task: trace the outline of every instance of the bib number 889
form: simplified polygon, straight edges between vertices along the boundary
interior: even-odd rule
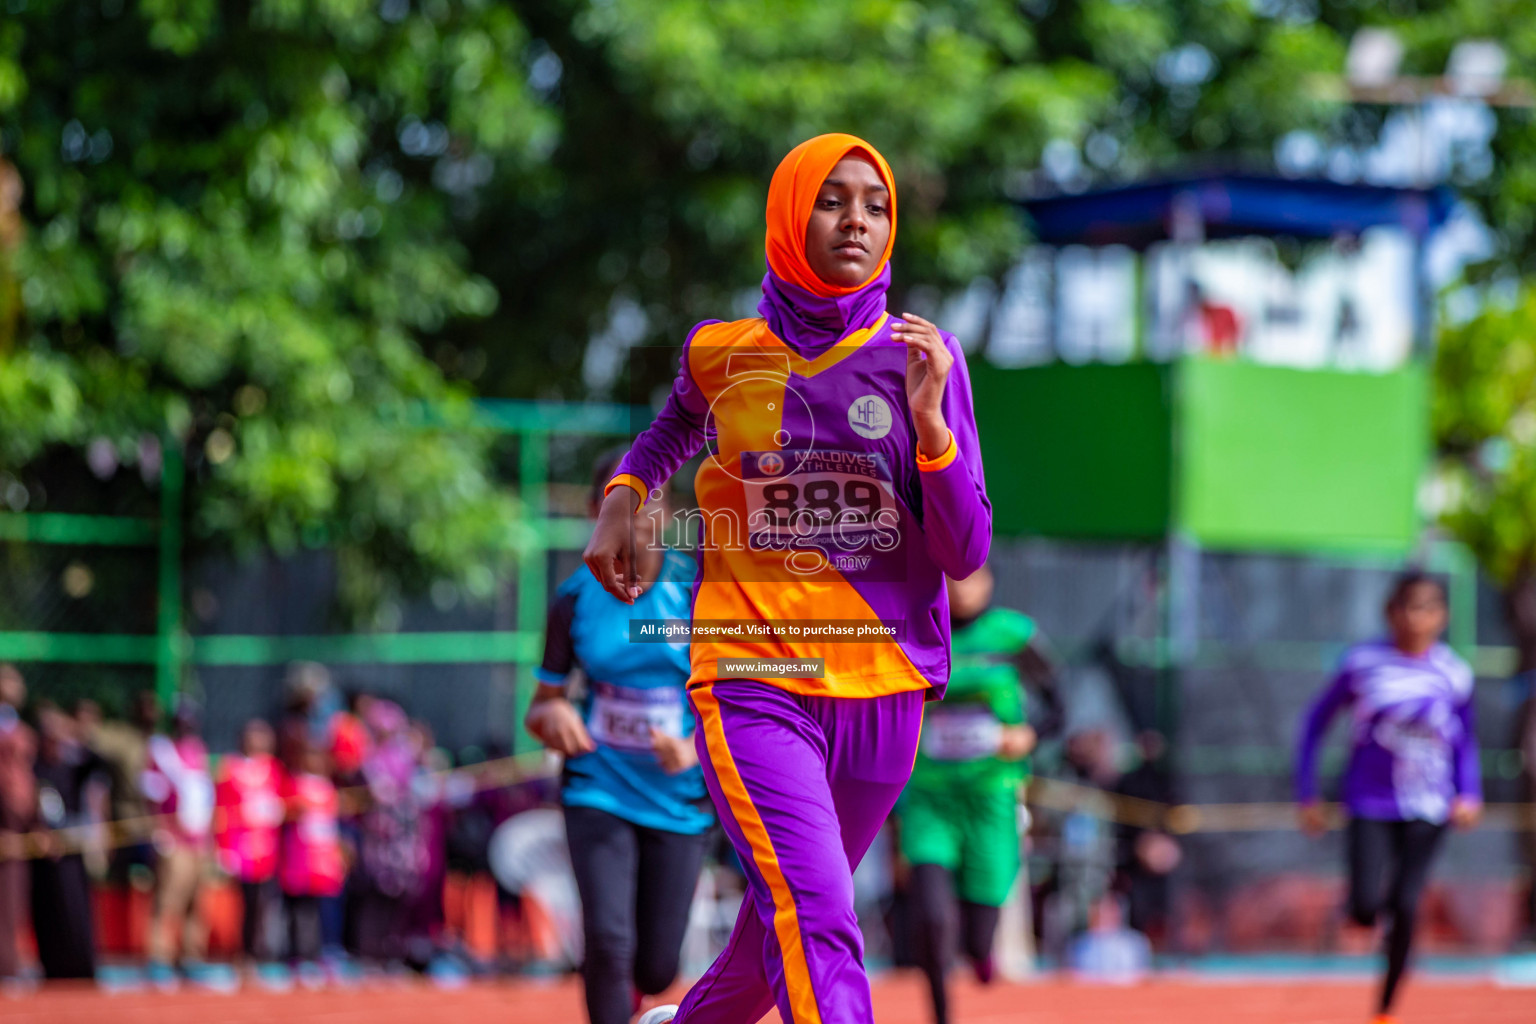
[[[870,524],[882,506],[878,486],[864,480],[845,480],[840,488],[836,479],[815,479],[806,481],[803,489],[792,482],[784,481],[764,485],[764,510],[774,519],[774,525],[788,526],[793,516],[803,509],[809,511],[818,522],[840,521],[851,524]]]

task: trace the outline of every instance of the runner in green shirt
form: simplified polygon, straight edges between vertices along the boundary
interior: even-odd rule
[[[992,978],[992,945],[1000,913],[1019,870],[1018,800],[1038,734],[1026,717],[1026,684],[1038,689],[1047,719],[1059,718],[1052,666],[1041,649],[1033,619],[1010,609],[989,607],[994,584],[990,569],[985,567],[968,579],[948,582],[952,633],[952,668],[945,698],[928,709],[912,777],[897,807],[901,853],[910,866],[909,885],[914,911],[916,957],[928,978],[937,1024],[948,1024],[944,974],[956,938],[955,901],[959,901],[959,931],[964,950],[984,984]]]

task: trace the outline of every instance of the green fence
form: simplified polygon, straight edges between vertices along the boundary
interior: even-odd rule
[[[0,660],[56,664],[96,664],[150,671],[163,702],[182,686],[189,668],[266,667],[304,659],[331,665],[460,665],[489,663],[515,666],[519,706],[531,691],[531,671],[540,655],[550,558],[555,553],[580,551],[591,529],[586,519],[550,514],[551,446],[560,439],[628,438],[650,411],[629,405],[548,403],[490,400],[479,403],[479,426],[507,435],[517,442],[517,486],[529,519],[529,542],[517,559],[511,628],[476,631],[328,633],[293,635],[226,633],[192,635],[184,624],[183,539],[180,534],[183,466],[174,448],[165,452],[158,517],[32,513],[0,513],[0,543],[116,548],[141,552],[145,571],[154,566],[155,613],[142,630],[66,631],[0,628]],[[1506,675],[1512,666],[1511,649],[1479,644],[1476,632],[1476,568],[1464,547],[1442,541],[1427,548],[1431,567],[1448,575],[1453,608],[1451,640],[1487,678]],[[1226,644],[1207,638],[1178,651],[1173,605],[1158,616],[1166,629],[1144,638],[1122,638],[1119,654],[1128,662],[1162,670],[1231,656]],[[1320,670],[1336,652],[1333,644],[1271,639],[1242,644],[1241,656],[1257,666]],[[1395,557],[1357,553],[1352,561],[1362,566],[1392,566]],[[994,487],[1001,523],[1011,499]],[[1068,637],[1060,637],[1071,661],[1081,660]]]
[[[1178,534],[1206,548],[1227,550],[1406,554],[1418,541],[1423,527],[1416,506],[1417,490],[1427,462],[1428,383],[1423,369],[1414,363],[1386,373],[1307,370],[1203,357],[1187,357],[1168,363],[1048,365],[1006,369],[977,362],[972,368],[978,424],[1000,533],[1090,540],[1155,539]]]
[[[624,438],[630,436],[631,423],[649,420],[649,412],[625,405],[486,400],[478,403],[478,426],[515,437],[518,449],[517,488],[527,513],[528,537],[516,561],[516,606],[511,630],[284,635],[190,634],[185,624],[183,517],[184,466],[180,452],[168,445],[164,454],[157,517],[52,513],[0,513],[0,543],[137,549],[154,562],[156,606],[153,632],[72,632],[0,629],[0,661],[153,667],[155,687],[163,705],[182,687],[189,667],[276,666],[303,659],[331,665],[508,663],[518,666],[519,707],[531,691],[531,671],[541,654],[543,621],[547,599],[548,560],[552,552],[581,550],[591,530],[587,520],[549,514],[550,445],[557,436]]]

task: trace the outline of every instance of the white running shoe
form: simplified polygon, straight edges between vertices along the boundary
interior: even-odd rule
[[[648,1011],[640,1017],[636,1024],[667,1024],[674,1019],[679,1009],[677,1005],[657,1006]]]

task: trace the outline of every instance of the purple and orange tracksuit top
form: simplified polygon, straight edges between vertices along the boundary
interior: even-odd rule
[[[964,578],[983,566],[990,546],[991,521],[965,360],[953,335],[942,335],[955,360],[946,384],[943,411],[952,438],[942,453],[919,453],[906,396],[907,346],[892,335],[885,300],[891,276],[888,265],[869,284],[841,298],[818,296],[768,273],[757,318],[729,322],[705,321],[689,333],[671,395],[653,424],[640,434],[609,485],[629,484],[645,497],[701,449],[708,450],[695,481],[701,541],[692,612],[694,620],[879,622],[896,630],[894,638],[878,642],[828,642],[828,637],[693,639],[690,686],[715,680],[720,658],[825,658],[825,678],[771,680],[784,689],[813,696],[870,697],[921,689],[942,693],[949,671],[946,577]]]

